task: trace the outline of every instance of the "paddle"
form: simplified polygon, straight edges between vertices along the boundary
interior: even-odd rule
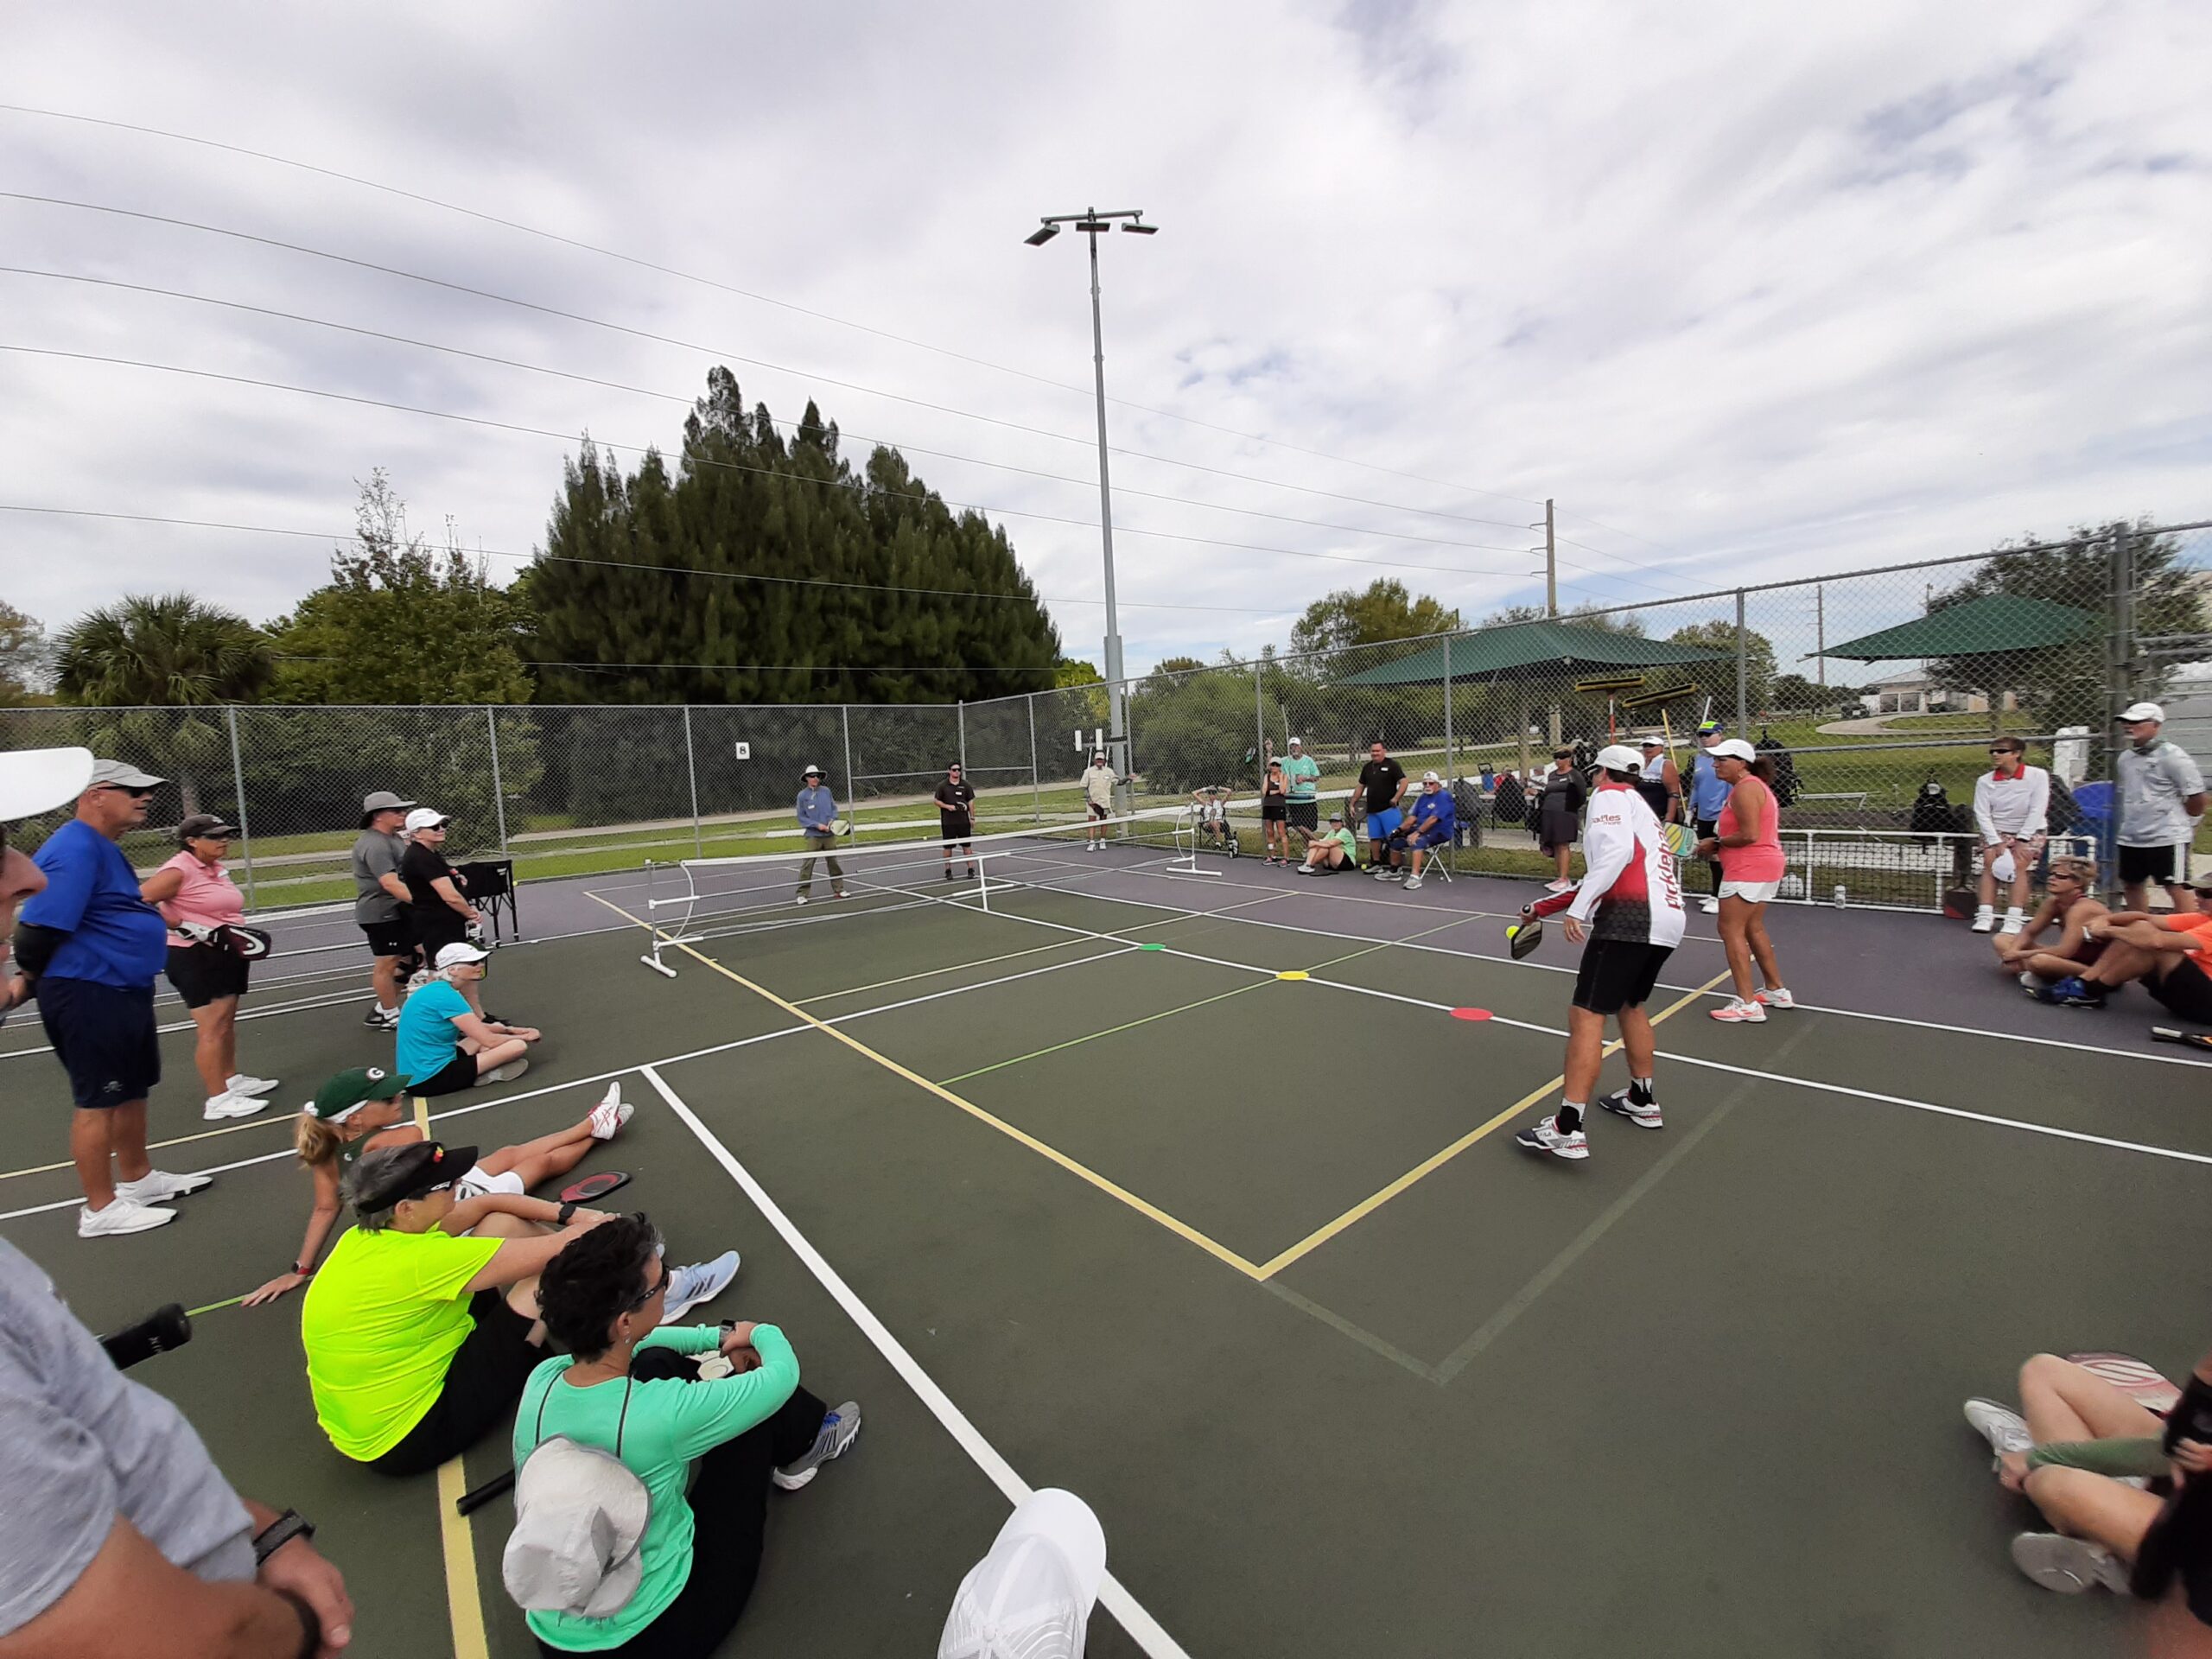
[[[607,1170],[580,1179],[562,1190],[559,1196],[562,1202],[582,1205],[610,1194],[629,1183],[631,1177],[626,1173]]]
[[[2150,1034],[2154,1040],[2197,1049],[2212,1050],[2212,1034],[2181,1031],[2177,1029],[2155,1026],[2150,1028]]]
[[[1534,952],[1541,944],[1543,935],[1543,925],[1541,918],[1528,916],[1519,923],[1509,925],[1507,935],[1511,959],[1517,962],[1524,959]]]

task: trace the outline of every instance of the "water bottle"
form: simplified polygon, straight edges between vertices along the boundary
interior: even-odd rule
[[[1833,903],[1836,908],[1845,908],[1847,902],[1847,887],[1841,883],[1834,887],[1833,893]]]

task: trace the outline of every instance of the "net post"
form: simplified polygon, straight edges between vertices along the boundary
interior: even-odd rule
[[[977,889],[981,902],[981,908],[987,913],[990,912],[988,872],[991,854],[986,852],[976,855]]]
[[[687,703],[683,709],[683,721],[691,814],[695,840],[695,856],[703,857],[703,841],[698,800],[697,775],[694,747],[691,706]]]
[[[656,861],[647,857],[645,865],[647,896],[645,904],[650,944],[649,952],[640,957],[640,962],[657,973],[671,979],[677,976],[661,959],[661,931],[654,917],[654,874]]]
[[[1035,716],[1035,693],[1025,694],[1028,719],[1033,788],[1033,825],[1041,824],[1041,792],[1039,781]]]

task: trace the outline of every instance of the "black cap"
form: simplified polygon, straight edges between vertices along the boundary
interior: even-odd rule
[[[195,838],[234,838],[238,833],[236,827],[217,815],[202,813],[186,817],[180,824],[177,832],[180,842],[188,842]]]
[[[417,1141],[402,1147],[374,1149],[362,1155],[346,1184],[346,1196],[359,1214],[368,1215],[391,1209],[404,1200],[423,1197],[434,1187],[456,1180],[475,1165],[479,1151],[474,1146],[448,1147],[436,1141]]]

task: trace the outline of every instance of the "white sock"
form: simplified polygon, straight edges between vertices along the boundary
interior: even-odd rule
[[[2024,917],[2022,909],[2018,906],[2010,906],[2005,912],[2004,931],[2010,932],[2019,931],[2024,927]]]
[[[1975,919],[1979,922],[1987,922],[1993,919],[1993,906],[1989,905],[1978,906]]]

